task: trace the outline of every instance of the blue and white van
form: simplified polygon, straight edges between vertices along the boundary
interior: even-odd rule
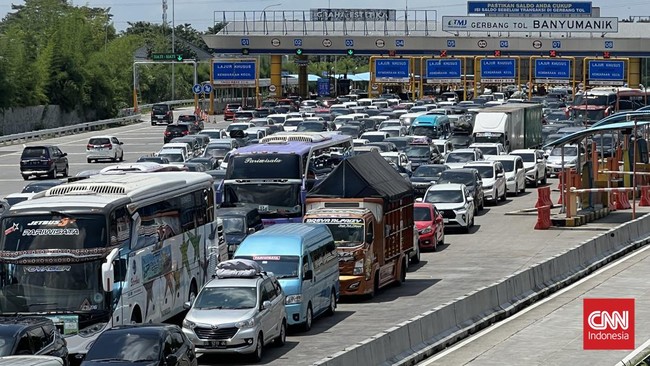
[[[335,310],[339,295],[339,266],[336,248],[331,232],[324,224],[314,224],[289,223],[291,224],[277,224],[248,236],[239,246],[235,253],[234,258],[252,259],[260,264],[266,272],[272,272],[279,281],[286,296],[285,306],[289,325],[301,325],[306,332],[311,328],[313,319],[323,314],[332,315]]]

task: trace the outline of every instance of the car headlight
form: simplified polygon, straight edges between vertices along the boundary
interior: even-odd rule
[[[363,259],[361,259],[357,261],[356,260],[353,271],[353,275],[358,275],[363,273],[364,271],[364,264]]]
[[[431,226],[429,226],[425,228],[418,233],[422,234],[427,234],[432,232],[432,230]]]
[[[302,302],[302,295],[298,294],[296,295],[290,295],[285,298],[285,304],[297,304]]]
[[[102,323],[97,323],[83,329],[79,330],[79,335],[83,337],[89,337],[93,336],[102,331],[103,331],[107,324],[106,322]]]
[[[255,320],[254,318],[250,318],[250,319],[238,322],[235,326],[238,328],[250,328],[255,326]]]
[[[196,326],[196,324],[190,320],[184,319],[182,323],[183,328],[192,329],[194,329]]]

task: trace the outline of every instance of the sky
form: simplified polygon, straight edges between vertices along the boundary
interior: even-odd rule
[[[457,16],[466,15],[467,1],[451,0],[353,0],[301,0],[298,6],[294,0],[167,0],[168,4],[167,18],[170,24],[172,20],[172,1],[174,1],[174,13],[173,17],[176,24],[190,23],[196,30],[203,31],[214,24],[215,12],[218,12],[217,19],[222,19],[221,11],[261,11],[266,7],[268,11],[293,10],[307,10],[311,8],[348,8],[353,3],[355,8],[403,9],[407,6],[409,10],[437,10],[438,19],[442,16]],[[162,0],[72,0],[73,5],[87,5],[93,7],[110,7],[116,29],[123,30],[128,27],[128,22],[145,21],[153,23],[162,23]],[[601,8],[601,16],[626,18],[632,15],[639,16],[650,16],[650,0],[629,0],[625,1],[617,0],[592,0],[592,6]],[[11,9],[11,4],[22,4],[23,0],[0,0],[0,14],[4,17]],[[431,5],[437,3],[441,5]]]

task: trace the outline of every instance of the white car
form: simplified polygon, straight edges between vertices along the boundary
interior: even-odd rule
[[[370,143],[370,141],[366,139],[353,139],[353,145],[356,149],[356,147],[360,147],[364,145],[366,145]]]
[[[206,135],[210,137],[210,141],[218,140],[220,139],[229,138],[229,136],[227,132],[223,129],[203,129],[200,134],[202,135]]]
[[[547,175],[559,175],[562,171],[562,155],[564,155],[564,169],[568,169],[575,170],[578,158],[579,155],[581,159],[584,159],[585,153],[584,147],[573,144],[574,145],[565,145],[564,148],[558,147],[553,148],[546,160],[547,171]],[[565,153],[561,153],[563,149]]]
[[[371,142],[381,142],[385,140],[387,138],[391,137],[389,133],[376,131],[377,132],[365,132],[359,137],[362,139],[366,139],[370,141]]]
[[[482,151],[483,155],[504,155],[508,153],[502,143],[472,143],[468,148],[476,148]]]
[[[406,154],[402,152],[383,152],[379,154],[384,158],[384,159],[397,165],[404,168],[408,172],[412,171],[412,166],[411,162]]]
[[[162,149],[156,156],[167,158],[172,165],[182,165],[188,160],[187,157],[181,149]]]
[[[408,132],[406,127],[404,126],[388,126],[386,127],[380,128],[379,132],[384,132],[388,133],[391,137],[399,137],[406,136]]]
[[[453,144],[451,141],[444,139],[435,139],[432,141],[437,147],[439,152],[442,154],[443,158],[447,156],[452,150],[453,152]]]
[[[423,202],[433,203],[439,211],[443,217],[443,221],[446,228],[454,226],[461,226],[468,234],[474,223],[474,213],[475,211],[473,199],[469,190],[464,184],[453,183],[433,184],[425,194]]]
[[[538,186],[538,182],[544,185],[547,183],[547,161],[544,155],[544,150],[526,149],[519,149],[511,152],[510,155],[516,155],[521,157],[525,168],[526,181],[536,187]]]
[[[304,122],[304,120],[301,116],[301,118],[288,118],[283,124],[284,131],[292,132],[297,130],[297,128],[300,123]]]
[[[505,201],[507,192],[505,174],[503,166],[501,162],[495,161],[484,160],[482,161],[477,161],[469,163],[463,167],[468,168],[473,168],[478,170],[483,182],[483,186],[484,200],[491,200],[496,205],[499,200]]]
[[[472,161],[484,160],[481,150],[475,149],[465,148],[467,149],[459,149],[449,152],[445,158],[444,164],[452,168],[461,168],[467,164]]]
[[[96,136],[90,138],[87,144],[86,154],[87,162],[89,163],[100,160],[107,159],[114,161],[123,161],[124,156],[124,152],[122,147],[123,143],[114,136],[107,136]]]
[[[526,174],[523,161],[521,157],[517,155],[502,155],[500,156],[489,156],[485,158],[487,160],[499,161],[503,165],[505,173],[507,192],[514,196],[525,192],[526,182]]]
[[[182,150],[184,154],[188,159],[192,157],[194,157],[194,152],[192,148],[188,143],[183,142],[180,142],[176,143],[170,143],[164,144],[159,152],[160,153],[161,153],[165,150]]]

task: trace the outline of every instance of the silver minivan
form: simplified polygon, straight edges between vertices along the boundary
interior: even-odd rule
[[[189,311],[183,321],[183,331],[194,344],[198,353],[211,354],[226,353],[247,354],[256,362],[261,361],[264,347],[271,343],[281,347],[285,343],[287,326],[285,307],[285,295],[277,279],[273,274],[264,272],[261,266],[253,260],[236,259],[222,262],[218,264],[215,278],[208,282],[199,293],[194,301],[185,303]]]

